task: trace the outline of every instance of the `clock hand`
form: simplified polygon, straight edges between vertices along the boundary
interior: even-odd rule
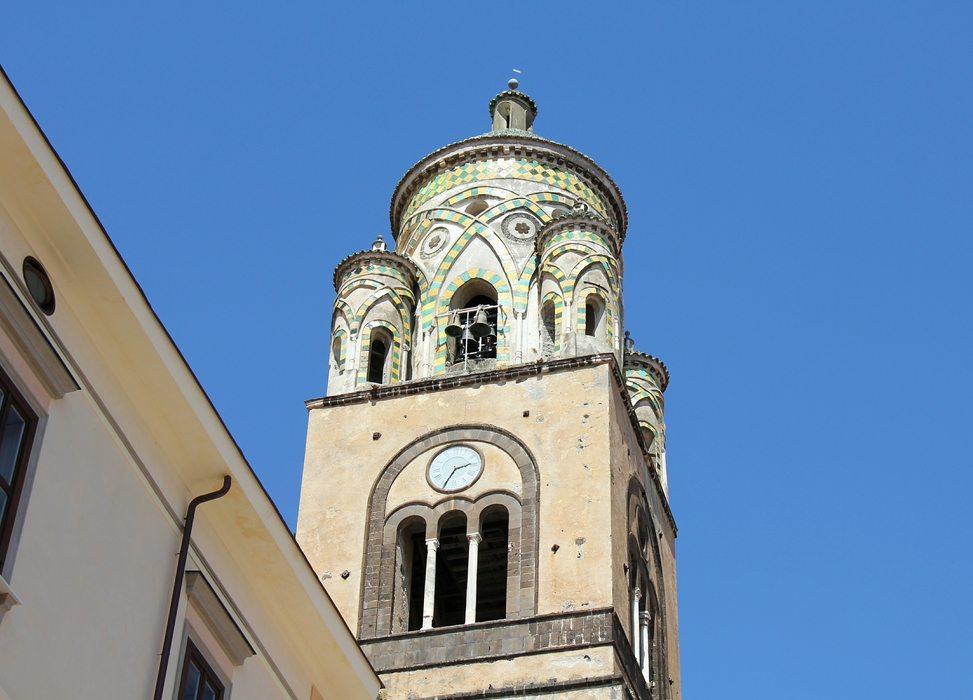
[[[454,467],[451,473],[444,482],[442,488],[445,488],[449,481],[456,472],[458,470],[470,466],[468,462],[467,464],[461,465]]]

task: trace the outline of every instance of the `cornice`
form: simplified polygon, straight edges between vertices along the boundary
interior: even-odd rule
[[[646,353],[637,350],[633,350],[625,354],[624,368],[635,367],[644,369],[652,374],[659,380],[661,389],[664,393],[668,385],[670,376],[667,368],[663,361]]]
[[[333,272],[333,284],[336,292],[340,292],[341,283],[344,276],[347,272],[358,265],[378,264],[386,264],[402,271],[412,280],[413,285],[417,284],[420,272],[415,263],[404,255],[388,250],[383,251],[373,250],[365,250],[351,254],[340,261]]]
[[[400,180],[394,190],[390,206],[390,221],[393,239],[397,239],[401,223],[401,216],[411,196],[426,182],[440,172],[466,162],[491,159],[499,156],[540,154],[549,157],[556,165],[566,163],[607,199],[613,210],[622,239],[627,228],[627,209],[621,191],[610,175],[588,156],[568,146],[537,136],[531,132],[514,129],[504,129],[468,138],[445,146],[435,151],[413,165]]]
[[[528,104],[532,112],[532,116],[536,118],[538,112],[536,104],[528,95],[522,92],[514,90],[507,90],[496,95],[489,104],[489,111],[491,120],[493,119],[497,105],[503,98],[512,98],[517,99]]]
[[[628,392],[625,380],[613,353],[598,354],[515,365],[490,371],[451,376],[439,376],[385,385],[373,384],[370,389],[306,400],[305,405],[308,410],[346,406],[402,397],[420,395],[457,388],[493,383],[499,383],[605,364],[609,365],[619,397],[623,401],[635,436],[669,523],[675,536],[677,527],[652,455],[642,435],[638,420]]]

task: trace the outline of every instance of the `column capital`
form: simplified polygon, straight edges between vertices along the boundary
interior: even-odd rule
[[[479,544],[482,540],[482,536],[478,533],[467,534],[467,537],[470,543],[474,543]]]
[[[637,587],[635,588],[634,589],[634,596],[636,600],[641,599],[642,595],[641,589]]]
[[[647,611],[643,611],[640,613],[640,617],[643,622],[650,622],[652,618],[651,613]]]
[[[424,541],[426,542],[427,550],[434,550],[432,551],[438,550],[440,543],[438,538],[431,538]]]

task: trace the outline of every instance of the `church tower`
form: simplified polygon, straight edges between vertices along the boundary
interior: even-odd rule
[[[669,374],[661,361],[636,349],[624,327],[622,247],[627,233],[627,212],[621,193],[607,172],[579,151],[533,134],[537,105],[512,82],[489,103],[492,131],[443,147],[414,164],[394,189],[390,214],[394,248],[379,236],[371,249],[348,256],[335,269],[328,396],[308,401],[309,421],[297,538],[393,698],[541,698],[680,700],[674,522],[668,503],[663,398]]]

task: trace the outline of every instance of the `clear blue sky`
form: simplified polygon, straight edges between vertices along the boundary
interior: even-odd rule
[[[666,396],[672,504],[679,529],[679,608],[685,697],[757,700],[787,698],[956,698],[973,696],[973,577],[971,303],[973,286],[973,2],[743,2],[330,4],[258,3],[60,3],[6,2],[0,16],[0,61],[76,179],[291,526],[296,522],[306,416],[302,400],[324,394],[333,266],[388,230],[388,203],[396,181],[415,161],[443,144],[489,130],[487,104],[516,67],[539,108],[536,132],[587,152],[612,174],[627,198],[631,223],[625,249],[627,324],[641,349],[664,358],[673,376]]]

